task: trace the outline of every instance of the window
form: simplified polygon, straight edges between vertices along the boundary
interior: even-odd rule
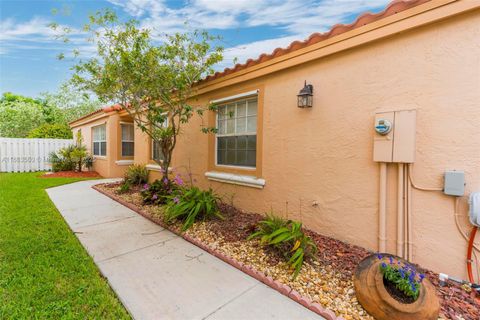
[[[125,157],[134,156],[134,125],[132,124],[121,124],[121,153],[122,157]]]
[[[247,167],[256,167],[256,143],[257,121],[257,97],[225,104],[218,107],[217,122],[216,147],[216,153],[217,165],[223,165]]]
[[[160,142],[156,141],[155,142],[152,138],[152,159],[159,162],[163,161],[165,157],[164,158],[164,154],[163,154]],[[168,127],[168,118],[165,118],[165,120],[161,126],[165,128]]]
[[[100,156],[106,156],[106,149],[107,145],[106,138],[106,124],[98,126],[92,128],[93,132],[93,155]]]

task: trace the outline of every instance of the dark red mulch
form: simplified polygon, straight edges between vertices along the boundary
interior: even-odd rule
[[[356,268],[360,261],[372,253],[364,248],[346,243],[329,237],[324,236],[310,230],[305,230],[305,234],[311,237],[317,245],[318,251],[317,258],[322,265],[329,265],[336,270],[346,279],[351,279]]]
[[[40,176],[42,178],[56,178],[60,177],[77,178],[101,178],[101,177],[97,172],[93,171],[84,171],[80,172],[72,171],[61,171],[59,172],[54,172],[46,173]]]
[[[262,215],[258,214],[246,213],[230,205],[224,203],[220,203],[219,208],[224,218],[225,219],[212,219],[209,224],[211,230],[217,234],[221,235],[228,242],[233,242],[245,240],[254,230],[257,224],[263,217]]]
[[[441,300],[441,311],[448,319],[457,319],[456,315],[462,315],[465,320],[476,320],[480,319],[480,302],[475,299],[475,292],[469,293],[462,289],[457,283],[450,281],[449,280],[445,286],[440,286],[437,273],[427,270],[425,273],[427,277],[436,288],[437,295]]]

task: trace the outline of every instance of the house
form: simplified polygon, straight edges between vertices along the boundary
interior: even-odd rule
[[[336,25],[329,32],[313,35],[303,42],[295,41],[287,48],[274,51],[208,77],[198,84],[199,93],[192,102],[202,106],[214,101],[220,107],[218,114],[211,112],[205,120],[219,129],[218,135],[200,133],[201,119],[195,116],[184,131],[174,153],[173,166],[176,171],[191,173],[199,187],[212,188],[242,209],[261,213],[270,211],[299,220],[319,233],[370,249],[395,253],[430,269],[466,279],[465,261],[467,244],[461,233],[469,233],[467,195],[480,189],[480,1],[476,0],[394,1],[382,13],[361,15],[352,25]],[[96,160],[93,168],[105,177],[120,177],[130,163],[147,163],[153,179],[160,176],[159,168],[153,160],[159,153],[148,137],[136,128],[126,112],[113,105],[71,122],[73,132],[80,130]],[[466,181],[464,196],[454,196],[443,193],[445,170],[452,170]],[[297,96],[306,82],[313,91],[313,102],[310,108],[298,108]],[[222,115],[225,110],[234,116],[226,119]]]

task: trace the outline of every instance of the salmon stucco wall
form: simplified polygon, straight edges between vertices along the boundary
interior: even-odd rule
[[[471,191],[480,191],[480,41],[480,12],[479,8],[410,30],[403,29],[379,40],[371,39],[350,48],[276,72],[263,75],[243,81],[199,95],[191,104],[205,106],[210,100],[258,89],[259,117],[257,132],[259,141],[256,171],[216,167],[214,163],[214,136],[201,133],[200,128],[206,122],[214,126],[214,114],[202,118],[196,116],[184,127],[174,153],[172,169],[204,188],[211,187],[227,201],[247,211],[263,213],[272,211],[283,216],[302,221],[304,225],[318,232],[374,251],[378,250],[379,222],[379,164],[373,161],[374,122],[375,112],[382,109],[396,110],[415,109],[417,114],[416,135],[416,157],[411,169],[413,179],[417,185],[433,188],[442,187],[444,170],[465,170],[466,195],[459,198],[458,218],[463,232],[469,232],[467,196]],[[454,199],[440,191],[425,191],[413,189],[411,199],[413,254],[412,261],[435,271],[467,279],[465,264],[467,244],[455,226]],[[397,163],[387,165],[387,252],[396,253],[397,231]],[[265,187],[261,189],[208,180],[204,174],[210,171],[222,171],[247,175],[255,174],[265,180]],[[150,139],[137,128],[135,132],[135,163],[152,164]],[[122,175],[122,170],[115,166],[115,149],[109,149],[105,163],[96,160],[95,169],[107,177]],[[305,80],[314,87],[313,109],[297,108],[297,95]],[[113,126],[118,126],[118,114],[110,112],[108,119],[108,145],[117,145]],[[87,145],[91,144],[88,135],[92,122],[85,121],[81,126]],[[152,166],[151,180],[161,176]],[[334,44],[324,50],[333,53]]]
[[[206,94],[192,102],[202,106],[213,99],[258,87],[262,89],[263,121],[258,124],[263,134],[261,177],[267,181],[263,190],[207,180],[204,175],[212,166],[209,151],[209,137],[200,132],[201,120],[196,116],[184,129],[174,155],[174,169],[178,172],[190,172],[198,185],[213,188],[228,201],[245,210],[263,213],[272,210],[278,214],[303,221],[306,226],[318,232],[374,251],[378,249],[379,165],[373,161],[374,119],[375,112],[380,109],[412,109],[417,109],[416,143],[416,160],[412,168],[413,178],[417,184],[430,187],[442,187],[445,169],[465,170],[466,175],[466,195],[460,198],[459,218],[461,227],[466,233],[470,227],[467,218],[467,195],[473,191],[480,191],[480,105],[480,13],[476,10],[434,24],[421,27],[288,69]],[[453,198],[437,191],[414,190],[412,192],[413,262],[436,271],[466,279],[465,263],[466,243],[455,226]],[[396,253],[397,164],[388,164],[387,214],[387,251]],[[312,109],[299,109],[296,105],[296,97],[305,80],[314,86],[314,102]],[[136,163],[148,163],[149,139],[138,133],[136,137]],[[152,178],[160,177],[158,173],[153,173]]]
[[[130,162],[126,161],[123,162],[118,160],[128,160],[130,159],[120,157],[121,137],[120,125],[122,118],[120,115],[114,112],[109,114],[102,115],[101,118],[90,121],[88,120],[72,126],[72,130],[75,134],[80,129],[88,152],[92,155],[92,128],[104,124],[106,125],[106,137],[107,145],[106,156],[94,156],[93,170],[99,173],[103,177],[122,177]],[[131,158],[131,163],[133,163],[133,158]]]

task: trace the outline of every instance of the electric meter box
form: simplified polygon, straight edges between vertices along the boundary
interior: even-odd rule
[[[448,195],[457,196],[463,196],[465,191],[465,180],[464,173],[465,172],[461,171],[451,170],[453,171],[446,171],[444,177],[444,194]]]
[[[374,127],[375,131],[374,144],[374,152],[373,157],[375,162],[413,163],[415,158],[416,119],[416,110],[405,110],[378,112],[376,114]]]

